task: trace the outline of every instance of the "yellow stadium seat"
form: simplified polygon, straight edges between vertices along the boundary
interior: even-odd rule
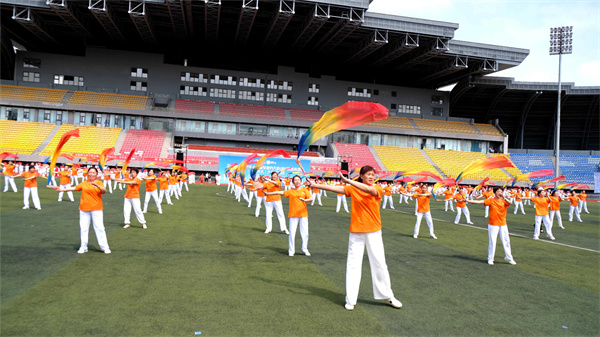
[[[66,90],[51,89],[43,88],[27,87],[8,85],[0,85],[0,98],[7,100],[29,101],[53,103],[61,103],[68,91]]]
[[[2,135],[0,138],[0,152],[9,152],[19,154],[32,154],[41,144],[54,127],[55,124],[19,121],[0,120],[0,128]]]
[[[69,100],[69,104],[91,106],[108,107],[124,109],[143,110],[145,109],[148,98],[145,96],[126,95],[103,93],[86,92],[80,91],[75,91]]]
[[[429,171],[437,174],[437,170],[432,166],[419,149],[408,147],[404,147],[384,146],[374,145],[372,146],[388,170],[393,171],[409,171],[420,170]]]
[[[54,151],[63,134],[74,129],[80,129],[80,137],[71,137],[62,149],[61,153],[66,153],[71,154],[76,153],[95,154],[99,154],[106,148],[114,147],[121,131],[121,128],[113,128],[90,126],[83,126],[68,124],[64,124],[41,153],[43,155],[51,155]]]

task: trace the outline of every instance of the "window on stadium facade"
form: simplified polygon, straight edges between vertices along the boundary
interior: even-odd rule
[[[371,97],[371,89],[359,88],[352,87],[348,87],[348,96],[359,97]]]
[[[251,91],[244,91],[242,90],[238,92],[238,98],[242,100],[261,101],[265,100],[264,99],[264,94],[263,92]]]
[[[437,104],[442,105],[444,102],[444,97],[442,96],[432,95],[432,104]]]
[[[271,126],[269,129],[269,135],[270,137],[281,138],[291,138],[298,139],[299,137],[299,133],[300,133],[299,129],[293,127],[277,126]]]
[[[28,82],[40,82],[40,73],[36,72],[23,72],[23,81]]]
[[[228,89],[214,88],[210,88],[209,92],[209,96],[212,97],[226,98],[235,99],[236,97],[236,90]]]
[[[293,90],[293,82],[289,81],[268,80],[267,83],[267,87],[268,89],[287,90]]]
[[[148,69],[146,68],[133,68],[132,66],[131,70],[130,77],[144,78],[148,78]]]
[[[233,76],[215,74],[210,76],[210,83],[214,84],[229,85],[237,85],[237,78]]]
[[[432,107],[431,110],[431,114],[434,116],[442,116],[443,114],[443,108],[436,108]]]
[[[184,82],[192,82],[207,83],[208,79],[207,75],[199,73],[181,72],[181,81]]]
[[[383,135],[382,136],[381,145],[390,146],[407,147],[408,145],[408,136],[400,135],[391,135],[385,134]]]
[[[267,136],[267,126],[265,125],[239,124],[239,135],[250,136]]]
[[[420,106],[412,105],[402,105],[402,104],[398,106],[398,111],[399,113],[414,114],[421,114],[421,108]]]
[[[64,75],[54,75],[54,84],[79,86],[80,87],[84,86],[84,78],[80,76]]]
[[[135,91],[142,91],[146,92],[147,90],[147,82],[135,81],[131,81],[130,84],[130,90]]]
[[[208,92],[208,88],[204,87],[181,85],[180,88],[180,94],[182,95],[203,96],[207,96]]]
[[[307,104],[310,105],[319,105],[319,102],[318,97],[310,96],[308,98]]]
[[[266,101],[268,102],[287,103],[292,103],[292,95],[288,94],[268,93],[267,92]]]
[[[32,68],[39,69],[41,66],[41,61],[40,59],[32,58],[24,58],[23,61],[23,67],[26,68]]]
[[[239,86],[249,87],[264,88],[265,86],[265,81],[262,79],[252,78],[240,77],[239,80]]]
[[[309,86],[309,93],[319,93],[320,91],[320,85],[318,84],[310,83]]]
[[[209,122],[207,130],[207,133],[220,134],[226,134],[235,135],[236,133],[236,124],[231,123],[213,122]]]
[[[204,121],[182,120],[177,120],[177,130],[179,131],[192,132],[205,132],[206,123]]]

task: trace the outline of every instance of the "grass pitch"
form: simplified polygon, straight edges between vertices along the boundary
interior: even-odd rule
[[[405,306],[398,310],[373,299],[370,270],[365,256],[359,301],[353,313],[343,309],[349,214],[335,212],[335,195],[323,199],[323,206],[309,206],[310,258],[301,254],[298,233],[296,257],[287,256],[287,235],[279,233],[276,218],[273,233],[264,235],[264,206],[258,219],[254,217],[254,208],[237,202],[224,186],[193,186],[172,206],[163,204],[164,214],[159,215],[151,200],[145,230],[132,218],[132,228],[123,229],[123,190],[104,196],[104,219],[112,254],[106,255],[99,251],[94,232],[90,229],[89,252],[79,256],[78,193],[75,202],[57,202],[57,192],[40,187],[42,211],[22,210],[22,186],[20,182],[19,193],[0,193],[0,234],[1,280],[0,335],[8,336],[190,336],[197,332],[211,336],[381,336],[393,335],[494,336],[595,336],[600,334],[600,204],[588,202],[591,214],[582,214],[583,223],[568,222],[568,204],[562,203],[565,230],[554,227],[555,242],[532,240],[534,208],[526,206],[526,215],[508,213],[508,221],[515,266],[504,263],[502,246],[499,241],[494,266],[487,265],[487,223],[481,205],[469,205],[475,226],[453,225],[455,213],[443,211],[443,202],[431,203],[437,240],[430,239],[423,220],[420,239],[412,239],[415,218],[413,205],[395,204],[396,210],[382,210],[383,234],[387,262],[395,295]]]

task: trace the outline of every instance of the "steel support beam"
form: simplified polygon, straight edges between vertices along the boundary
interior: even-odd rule
[[[364,39],[351,51],[346,59],[345,64],[353,64],[357,63],[372,53],[376,51],[380,48],[384,46],[389,42],[388,37],[388,30],[381,31],[376,29],[373,34]]]
[[[58,44],[57,40],[56,40],[48,33],[44,23],[36,16],[32,12],[30,7],[21,7],[13,6],[13,12],[12,19],[20,24],[45,43],[49,44],[50,43]]]
[[[247,42],[249,36],[258,10],[258,0],[243,0],[242,6],[239,14],[237,28],[235,36],[235,43],[239,46],[244,46]]]
[[[290,49],[294,51],[298,51],[303,49],[304,47],[314,36],[327,21],[330,17],[330,6],[315,4],[313,14],[307,16],[301,29],[296,39],[292,45]]]
[[[80,14],[75,7],[68,4],[66,0],[46,0],[46,4],[53,10],[53,12],[63,20],[66,27],[70,28],[78,35],[86,37],[90,37],[92,36],[88,29],[83,25],[83,20]]]
[[[379,67],[384,65],[394,60],[412,50],[415,48],[419,47],[419,34],[404,33],[401,38],[391,43],[389,48],[382,49],[374,54],[374,60],[371,64],[372,67]]]
[[[118,26],[117,22],[117,17],[113,12],[110,7],[107,6],[106,0],[89,0],[88,8],[104,29],[113,39],[120,41],[124,41],[125,39]]]
[[[285,30],[292,18],[295,13],[295,0],[280,0],[279,10],[278,11],[272,20],[270,25],[269,30],[263,42],[263,46],[267,48],[273,48],[276,44]]]
[[[420,78],[417,83],[423,84],[428,82],[436,78],[438,78],[460,70],[468,68],[468,56],[462,56],[456,55],[453,59],[446,61],[442,63],[437,66],[427,74]]]
[[[400,64],[393,69],[410,68],[414,66],[422,63],[437,55],[444,53],[449,50],[448,44],[449,40],[444,38],[436,37],[432,42],[425,46],[405,55],[398,63]]]
[[[205,4],[205,39],[209,41],[216,42],[218,38],[219,30],[220,18],[221,4],[221,0],[204,0]]]
[[[172,27],[175,34],[179,37],[190,37],[190,32],[188,29],[188,21],[185,14],[185,10],[183,6],[182,0],[167,0],[166,3]]]
[[[146,1],[144,0],[139,1],[129,0],[129,8],[128,13],[140,35],[142,39],[145,43],[156,43],[156,39],[152,30],[152,26],[149,17],[146,12]]]
[[[485,116],[485,120],[486,122],[490,120],[493,112],[497,105],[501,100],[506,93],[510,90],[505,87],[496,93],[496,94],[489,105]]]
[[[332,30],[319,41],[316,50],[321,52],[321,50],[326,52],[331,51],[357,29],[361,26],[364,21],[364,10],[351,8],[347,11],[349,12],[343,11],[341,16],[330,15],[333,17],[338,17],[340,20]]]

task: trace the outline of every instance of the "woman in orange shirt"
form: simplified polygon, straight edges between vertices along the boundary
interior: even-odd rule
[[[15,183],[14,180],[14,176],[17,176],[18,174],[15,175],[14,171],[15,167],[13,163],[13,161],[9,161],[8,164],[1,163],[4,169],[3,173],[5,176],[5,184],[3,192],[7,192],[10,185],[15,194],[17,192],[17,188]]]
[[[558,190],[554,190],[549,197],[551,201],[550,206],[550,220],[551,226],[553,225],[553,221],[555,216],[556,215],[558,222],[559,228],[564,229],[560,212],[560,202],[567,199],[561,197]]]
[[[61,189],[62,188],[66,188],[71,187],[71,171],[67,166],[63,166],[63,170],[58,172],[59,180]],[[67,194],[71,202],[74,202],[74,199],[73,194],[70,190]],[[60,192],[58,195],[58,201],[62,201],[62,198],[64,194],[64,192]]]
[[[289,209],[288,214],[290,235],[289,236],[289,248],[288,252],[289,256],[294,256],[295,252],[295,236],[299,224],[302,241],[302,252],[307,256],[311,256],[307,248],[309,235],[308,230],[308,215],[306,203],[312,201],[314,197],[310,193],[308,189],[302,187],[302,180],[299,175],[295,175],[292,180],[294,187],[295,188],[284,191],[265,192],[266,196],[273,195],[282,195],[289,199]]]
[[[383,187],[384,194],[384,198],[382,208],[385,209],[388,201],[389,201],[391,209],[395,209],[393,204],[392,195],[392,188],[391,186],[384,183],[385,185],[385,187]]]
[[[417,204],[416,213],[416,221],[413,238],[418,238],[420,227],[421,221],[424,216],[430,232],[430,237],[437,240],[437,237],[434,233],[434,228],[430,211],[430,199],[432,194],[428,190],[427,185],[423,183],[419,189],[417,189],[413,196],[416,200],[416,206]]]
[[[343,204],[344,209],[348,214],[349,212],[347,207],[346,194],[342,193],[341,193],[337,193],[337,199],[336,212],[339,212],[341,204]],[[341,181],[335,184],[336,187],[342,187],[342,188],[346,185]]]
[[[585,192],[585,190],[582,190],[578,196],[580,200],[579,203],[578,210],[580,214],[584,211],[588,214],[589,214],[589,212],[587,208],[587,195]]]
[[[260,213],[261,205],[264,202],[266,209],[266,197],[263,190],[261,188],[257,188],[256,191],[256,202],[255,217],[259,217]],[[264,182],[264,176],[263,178],[262,176],[258,178],[259,182]]]
[[[488,250],[488,264],[493,265],[494,261],[496,246],[496,241],[499,233],[505,253],[505,260],[512,265],[516,264],[512,256],[508,229],[506,221],[506,217],[507,209],[513,204],[507,200],[504,191],[501,187],[495,187],[493,190],[494,197],[483,200],[467,200],[467,202],[475,204],[483,204],[487,207],[489,207],[488,232],[489,241]]]
[[[143,213],[147,213],[148,205],[151,198],[153,198],[157,207],[159,214],[162,214],[162,210],[160,201],[157,190],[157,179],[153,170],[154,169],[149,169],[147,176],[143,178],[146,186],[145,200],[144,202]]]
[[[331,191],[335,193],[342,193],[351,198],[351,218],[346,275],[346,310],[353,310],[357,301],[361,277],[363,256],[366,247],[372,274],[373,290],[375,299],[385,300],[385,302],[396,308],[402,308],[402,303],[395,298],[391,286],[389,273],[386,262],[381,230],[380,205],[383,193],[381,186],[374,184],[376,172],[372,166],[363,166],[360,171],[360,178],[356,181],[350,180],[342,175],[341,182],[349,185],[341,186],[334,186],[309,183],[308,187],[315,187],[319,189]]]
[[[159,203],[163,204],[162,203],[163,197],[166,198],[168,206],[169,205],[173,205],[170,198],[168,188],[169,190],[169,178],[165,176],[164,172],[161,171],[158,178],[157,179],[159,186]]]
[[[459,223],[462,213],[464,213],[468,224],[473,224],[470,219],[470,214],[469,210],[466,205],[467,198],[464,193],[465,192],[459,191],[453,196],[453,200],[455,200],[457,204],[457,214],[454,223],[457,224]]]
[[[78,251],[79,255],[88,252],[88,243],[90,222],[92,222],[100,248],[106,255],[111,253],[107,240],[105,229],[103,222],[103,211],[102,194],[106,194],[106,189],[101,181],[97,180],[98,170],[92,167],[88,171],[87,180],[83,181],[75,187],[61,188],[56,189],[60,192],[77,191],[82,191],[79,210],[80,210],[80,229],[81,245]]]
[[[24,187],[24,205],[23,209],[29,209],[29,196],[31,195],[34,204],[35,210],[41,210],[41,206],[39,197],[38,193],[37,182],[38,173],[33,165],[30,165],[28,171],[21,174],[20,176],[24,178],[25,182]]]
[[[578,222],[582,222],[578,206],[579,200],[580,200],[575,191],[571,191],[570,196],[569,194],[568,198],[570,202],[569,218],[569,222],[572,222],[573,218],[573,213],[575,213]]]
[[[541,190],[538,197],[522,197],[523,201],[529,199],[534,202],[535,208],[535,227],[533,239],[538,240],[539,238],[541,222],[543,222],[546,230],[546,236],[551,240],[556,240],[552,234],[552,227],[549,216],[549,212],[550,200],[547,196],[547,190]]]
[[[130,168],[130,179],[119,179],[119,182],[126,185],[126,193],[124,197],[124,222],[125,224],[123,228],[130,228],[130,221],[131,209],[133,208],[135,214],[137,219],[142,225],[143,229],[147,229],[146,222],[141,208],[139,191],[141,184],[141,180],[137,176],[138,170],[134,168]]]
[[[312,188],[313,199],[311,203],[311,207],[313,204],[314,206],[315,200],[318,201],[319,206],[322,206],[321,197],[322,191],[314,188]],[[314,183],[316,180],[311,181]]]
[[[452,187],[448,187],[443,193],[445,197],[444,199],[445,205],[445,210],[447,213],[448,207],[449,205],[451,210],[454,213],[453,202],[454,191]]]
[[[267,195],[265,192],[266,196],[265,208],[266,210],[266,228],[265,233],[270,233],[272,229],[272,215],[274,208],[279,221],[281,231],[286,234],[290,234],[285,224],[285,219],[282,206],[281,199],[280,195]],[[266,181],[263,185],[263,191],[268,192],[281,191],[281,182],[279,176],[277,172],[271,172],[271,180],[265,177],[265,181]]]

